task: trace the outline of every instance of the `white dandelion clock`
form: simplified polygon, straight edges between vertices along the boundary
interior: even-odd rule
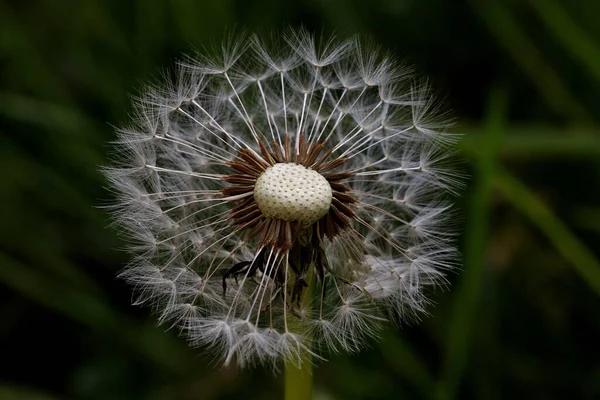
[[[444,274],[455,265],[454,230],[446,193],[454,191],[462,180],[451,168],[448,145],[452,140],[425,85],[413,79],[390,59],[360,46],[358,41],[315,41],[308,33],[288,33],[278,45],[267,46],[257,38],[226,42],[218,58],[188,59],[179,66],[176,82],[149,89],[138,100],[133,126],[119,131],[116,166],[105,170],[118,199],[113,214],[129,241],[134,257],[121,276],[134,286],[137,304],[150,304],[159,314],[159,322],[179,328],[193,346],[209,347],[227,364],[276,364],[281,360],[301,363],[303,352],[356,351],[364,347],[386,321],[400,321],[426,310],[428,288],[446,284]]]

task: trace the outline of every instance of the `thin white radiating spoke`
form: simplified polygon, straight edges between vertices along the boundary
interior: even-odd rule
[[[261,298],[261,306],[262,304],[262,297],[264,297],[264,293],[267,291],[269,275],[271,259],[274,250],[272,247],[266,260],[265,270],[262,276],[255,295],[247,317],[248,322],[250,318],[255,305],[260,296]],[[260,305],[257,310],[257,314],[261,313],[260,312]]]
[[[391,213],[386,210],[371,204],[362,202],[364,203],[360,203],[359,207],[369,208],[377,212],[379,212],[401,223],[405,225],[408,225],[412,222],[401,218]]]
[[[253,192],[247,192],[249,193],[244,193],[240,195],[236,195],[227,197],[216,198],[210,199],[199,199],[188,202],[175,206],[170,209],[163,211],[168,212],[172,211],[181,207],[190,206],[188,205],[194,204],[215,201],[219,201],[219,205],[238,200],[253,195]]]
[[[314,77],[311,89],[310,90],[310,95],[308,99],[308,104],[306,104],[306,94],[305,92],[303,106],[301,114],[301,118],[300,123],[298,129],[297,135],[300,135],[301,132],[303,132],[303,125],[305,125],[308,118],[312,101],[313,95],[314,95],[317,81],[320,74],[320,68],[317,68]],[[300,142],[297,140],[298,144]],[[299,148],[297,151],[299,152]]]
[[[189,218],[193,217],[198,214],[206,211],[213,208],[218,207],[224,204],[225,203],[217,203],[200,209],[193,212],[189,215],[182,219],[178,221],[180,223]],[[227,210],[223,212],[230,212],[230,210]],[[218,215],[222,213],[217,214]]]
[[[160,241],[156,243],[159,244],[165,243],[171,240],[180,236],[185,235],[191,232],[199,230],[199,227],[195,227],[188,230],[184,231]],[[213,234],[218,233],[232,226],[225,226],[227,227],[220,228],[213,232]],[[216,223],[222,223],[227,221],[227,219],[224,219],[220,221],[216,221]],[[214,225],[215,223],[211,224],[207,224],[210,225]]]
[[[330,121],[333,116],[337,110],[339,105],[348,91],[348,89],[344,89],[342,93],[334,106],[331,111],[328,117],[318,135],[315,140],[315,142],[318,142]],[[330,92],[329,94],[333,101],[334,100],[333,96]]]
[[[221,192],[218,190],[213,190],[207,189],[205,190],[197,190],[175,191],[156,192],[141,194],[139,195],[143,197],[147,197],[156,196],[160,198],[154,200],[161,200],[177,198],[184,197],[192,195],[201,195],[216,194]]]
[[[365,176],[382,174],[396,172],[405,172],[418,171],[422,171],[422,169],[419,165],[419,167],[400,167],[382,170],[367,171],[355,173],[356,176]]]
[[[206,114],[213,122],[217,128],[233,141],[233,143],[239,148],[236,148],[229,143],[208,127],[196,118],[181,108],[177,108],[177,112],[178,111],[199,125],[210,133],[227,146],[236,151],[240,148],[246,147],[248,146],[241,146],[240,143],[245,144],[241,139],[237,139],[231,135],[221,127],[207,111],[196,102],[196,100],[192,100],[192,104],[193,104]]]
[[[282,260],[279,259],[279,253],[276,253],[275,258],[269,267],[267,275],[271,275],[272,270],[272,276],[276,276],[278,270]],[[271,297],[273,285],[269,285],[267,284],[261,296],[259,304],[257,308],[257,312],[256,325],[258,325],[260,316],[261,316],[260,312],[263,306],[263,301],[268,289],[270,289],[270,297]]]
[[[287,295],[288,281],[289,259],[289,252],[285,254],[285,262],[284,266],[285,270],[284,278],[283,291],[284,296],[283,313],[284,326],[285,334],[289,332],[288,328],[287,317],[286,312],[287,314]]]
[[[349,109],[341,113],[340,117],[338,119],[333,127],[332,127],[330,132],[326,138],[325,140],[327,143],[334,132],[336,128],[343,118],[348,115],[365,92],[367,88],[368,87],[364,87],[352,104]]]
[[[228,234],[222,238],[214,242],[203,250],[203,251],[196,255],[196,256],[185,266],[189,268],[192,263],[193,263],[205,253],[217,244],[224,241],[228,240],[239,232],[238,230],[234,230],[234,231]]]
[[[231,99],[229,99],[230,102],[239,113],[242,119],[246,124],[252,135],[257,143],[259,143],[259,139],[251,119],[247,112],[243,102],[242,102],[238,92],[232,83],[226,71],[224,75],[232,89],[243,111],[243,115],[235,105]]]
[[[333,151],[335,151],[343,146],[348,142],[352,141],[357,135],[361,133],[364,129],[362,126],[362,124],[366,119],[370,117],[373,112],[379,107],[381,106],[382,102],[380,101],[361,121],[357,123],[355,128],[352,129],[349,133],[345,135],[335,147]],[[352,133],[356,130],[358,130],[354,133]]]
[[[235,309],[238,307],[236,302],[242,290],[249,273],[252,269],[253,266],[261,252],[264,248],[264,246],[260,246],[256,252],[240,284],[238,284],[238,288],[231,303],[232,304],[230,308],[226,317],[226,321],[230,317],[232,313],[235,313]]]
[[[220,181],[226,176],[221,174],[216,174],[200,173],[176,170],[160,167],[150,165],[146,164],[145,167],[153,170],[159,172],[164,172],[169,173],[180,174],[204,179]]]
[[[274,143],[276,142],[275,135],[269,114],[267,100],[266,102],[266,98],[260,79],[257,83],[263,102],[265,111],[265,115],[267,120],[271,135]],[[281,149],[283,150],[283,145],[278,130],[277,131],[277,142],[278,142]]]
[[[341,154],[337,157],[342,158],[343,158],[350,152],[357,147],[363,146],[364,145],[372,140],[372,135],[381,129],[383,129],[380,127],[366,134],[361,138],[356,141]]]
[[[380,229],[376,229],[359,217],[355,217],[355,220],[370,230],[391,246],[397,251],[405,257],[409,258],[406,253],[406,249],[401,248],[398,244],[390,240],[389,237],[390,236],[388,231]]]
[[[409,131],[415,127],[413,126],[409,126],[411,127],[406,128],[395,133],[389,136],[387,136],[371,144],[367,147],[360,149],[356,151],[351,155],[346,158],[349,159],[359,154],[380,143],[391,139],[399,135],[401,135]]]
[[[325,87],[322,94],[320,103],[315,116],[310,133],[309,133],[307,141],[310,142],[312,139],[314,132],[315,134],[315,129],[318,124],[319,118],[320,113],[324,102],[327,95],[328,88],[326,87]]]
[[[220,263],[216,265],[216,267],[212,270],[214,263],[217,258],[215,254],[211,263],[204,274],[204,275],[203,279],[206,281],[210,280],[214,274],[218,271],[221,266],[228,258],[229,257],[224,257]],[[243,246],[244,242],[241,242],[235,246],[230,252],[230,254],[234,254],[239,248]],[[238,232],[236,231],[232,232],[232,236]],[[225,241],[220,247],[220,249],[225,245]],[[218,251],[214,253],[216,253],[220,250],[216,250]]]
[[[228,159],[207,149],[202,149],[195,145],[191,143],[181,139],[175,137],[169,134],[164,135],[166,136],[156,136],[157,139],[172,142],[188,148],[203,156],[212,160],[213,161],[221,163],[229,161]]]
[[[287,110],[287,109],[285,93],[285,88],[283,72],[281,72],[280,75],[281,81],[282,99],[284,115],[284,130],[285,130],[284,134],[288,134]]]
[[[201,219],[197,221],[193,221],[193,222],[188,225],[190,226],[196,226],[205,222],[207,222],[216,218],[222,218],[224,215],[229,214],[230,210],[226,210],[224,211],[205,218]],[[181,223],[192,216],[194,213],[191,214],[177,221],[175,222],[179,224]],[[226,219],[229,217],[225,218]]]
[[[296,154],[299,155],[299,150],[300,134],[304,117],[304,110],[306,103],[307,97],[307,93],[304,93],[303,99],[303,103],[301,113],[300,120],[297,124],[298,126],[296,134],[296,139],[295,144]]]
[[[360,167],[353,169],[352,172],[355,173],[362,170],[369,168],[370,168],[383,162],[389,160],[389,157],[385,156],[380,159],[374,162],[370,162]]]

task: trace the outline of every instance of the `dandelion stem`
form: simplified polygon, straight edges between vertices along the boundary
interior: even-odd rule
[[[310,353],[304,352],[302,363],[299,365],[292,360],[290,361],[286,361],[285,368],[285,387],[284,392],[285,396],[285,400],[308,400],[312,398],[312,365]]]
[[[312,388],[313,384],[312,365],[312,357],[311,352],[306,349],[301,349],[299,358],[286,359],[285,363],[284,384],[284,400],[308,400],[312,399]],[[310,264],[309,268],[305,279],[308,285],[301,301],[303,306],[308,306],[311,302],[314,291],[315,282],[314,275],[314,265]],[[290,330],[301,329],[297,319],[288,322]],[[308,333],[304,334],[309,346],[311,338]],[[289,319],[296,318],[288,316]]]

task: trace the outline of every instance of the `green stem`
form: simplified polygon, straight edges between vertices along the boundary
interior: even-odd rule
[[[285,365],[285,386],[284,393],[285,395],[284,400],[308,400],[312,399],[312,364],[310,354],[305,354],[300,366],[293,362],[287,361]]]
[[[284,400],[308,400],[312,399],[312,388],[313,384],[312,367],[312,357],[310,351],[302,351],[299,360],[294,358],[285,361],[285,377]],[[314,276],[313,265],[311,264],[308,269],[305,279],[308,285],[301,301],[303,305],[307,306],[311,301],[314,290],[315,281]],[[287,321],[290,330],[300,329],[301,322],[293,317]],[[307,337],[307,342],[310,343],[310,337]]]

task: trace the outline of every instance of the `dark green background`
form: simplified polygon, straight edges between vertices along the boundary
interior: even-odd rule
[[[127,259],[100,206],[111,198],[97,166],[105,164],[115,126],[124,124],[131,109],[129,97],[183,54],[218,41],[233,28],[269,33],[280,28],[303,25],[317,32],[366,35],[427,76],[457,117],[457,132],[464,133],[460,146],[463,169],[472,175],[465,194],[456,200],[463,216],[461,243],[465,269],[451,278],[452,290],[432,295],[436,305],[420,324],[392,329],[359,356],[338,355],[315,368],[315,399],[600,399],[600,132],[600,1],[517,0],[346,0],[212,0],[134,1],[110,0],[2,0],[0,8],[0,399],[73,399],[278,399],[282,392],[282,377],[263,370],[238,371],[216,367],[200,351],[188,349],[174,332],[155,327],[149,310],[130,307],[130,289],[114,278]]]

